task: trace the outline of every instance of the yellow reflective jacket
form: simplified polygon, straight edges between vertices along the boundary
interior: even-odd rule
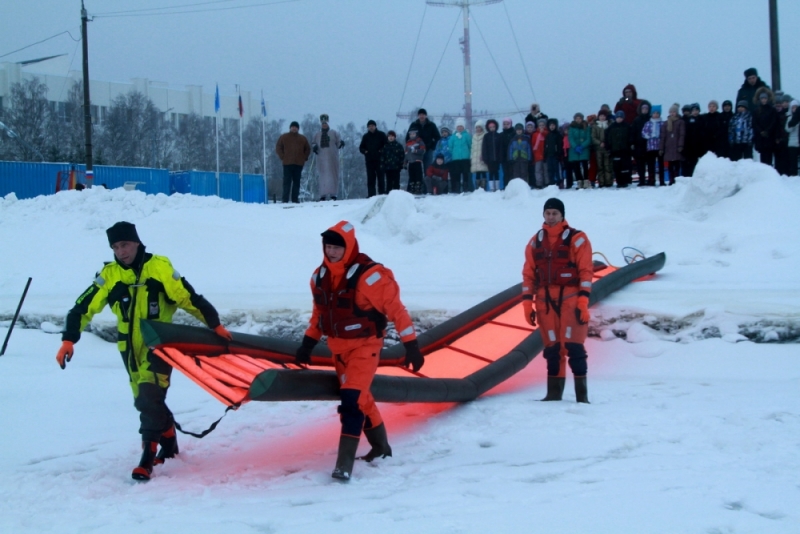
[[[144,245],[140,245],[140,268],[126,266],[116,261],[106,264],[98,274],[93,284],[79,297],[67,316],[66,327],[61,339],[77,343],[82,332],[94,316],[108,304],[117,319],[117,345],[130,376],[134,395],[138,394],[138,383],[146,382],[168,387],[170,367],[159,359],[155,364],[148,356],[149,350],[144,344],[139,323],[141,319],[170,322],[176,310],[181,308],[199,319],[212,329],[220,324],[217,311],[205,298],[195,292],[193,288],[173,267],[168,258],[144,252]]]

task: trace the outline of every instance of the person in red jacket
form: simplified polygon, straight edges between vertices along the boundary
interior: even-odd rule
[[[313,312],[301,346],[296,353],[296,360],[300,365],[309,363],[312,350],[322,336],[326,336],[340,386],[341,405],[337,408],[342,422],[337,461],[332,477],[345,481],[350,480],[362,429],[372,448],[362,459],[370,462],[377,457],[391,456],[385,425],[370,390],[371,383],[377,369],[387,321],[392,321],[406,350],[405,365],[410,366],[415,373],[425,364],[410,316],[400,299],[400,292],[391,270],[371,260],[366,254],[360,253],[353,225],[346,221],[342,221],[322,233],[323,263],[315,270],[311,280],[311,289],[314,299]]]
[[[638,97],[636,87],[632,84],[627,84],[623,90],[623,97],[615,104],[614,112],[622,110],[625,115],[624,122],[631,125],[639,113],[639,108],[641,101]]]
[[[566,372],[565,365],[567,361],[574,375],[576,398],[577,402],[589,404],[586,378],[587,370],[587,355],[584,345],[587,335],[590,316],[588,309],[593,277],[592,247],[585,233],[570,227],[564,217],[565,209],[562,200],[551,198],[544,203],[544,223],[542,227],[526,246],[522,288],[524,314],[527,322],[533,326],[538,324],[545,346],[543,354],[547,364],[548,377],[546,401],[562,400]]]

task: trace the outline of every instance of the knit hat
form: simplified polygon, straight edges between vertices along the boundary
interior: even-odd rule
[[[549,209],[555,209],[561,212],[563,218],[565,215],[565,208],[563,203],[560,199],[554,198],[549,198],[545,203],[543,208],[543,212]]]
[[[524,130],[524,125],[523,127],[522,123],[516,123],[514,127],[515,130]]]
[[[743,108],[748,109],[748,102],[745,100],[740,100],[737,104],[737,109],[740,107],[745,107]]]
[[[726,105],[731,107],[732,109],[733,105],[732,102],[730,100],[727,100],[723,101],[722,105],[723,109]]]
[[[290,124],[290,128],[293,127],[297,127],[299,130],[300,126],[299,123],[296,121],[292,121]]]
[[[443,134],[444,132],[451,133],[451,132],[450,128],[446,126],[442,126],[440,129],[440,130]]]
[[[367,127],[371,126],[372,125],[377,126],[376,122],[373,120],[369,120],[367,123]]]
[[[625,118],[625,112],[621,110],[620,110],[615,113],[614,114],[615,119],[618,118]]]
[[[701,109],[699,103],[693,103],[690,105],[690,109],[693,110],[695,109],[699,110]]]
[[[391,136],[396,137],[396,132],[393,130],[389,130],[387,133],[387,137]]]
[[[494,119],[490,119],[486,121],[486,127],[487,131],[490,124],[494,124],[497,131],[498,127],[498,122]]]
[[[527,121],[525,124],[525,128],[527,131],[528,126],[535,128],[536,126],[533,121]]]
[[[459,117],[458,119],[457,117],[455,124],[456,128],[459,126],[466,128],[466,122],[464,118],[463,117]]]
[[[474,126],[475,129],[480,128],[485,130],[485,124],[483,120],[477,120]]]
[[[320,121],[321,123],[325,123],[329,122],[329,118],[328,114],[321,114],[320,117]]]
[[[506,123],[512,124],[513,122],[511,118],[509,117],[504,117],[502,121],[504,125]]]
[[[541,118],[537,120],[537,126],[540,125],[544,124],[545,126],[547,123],[547,119]]]
[[[434,158],[435,160],[442,159],[444,162],[445,156],[441,153],[437,153]]]
[[[660,116],[662,112],[662,106],[660,105],[653,105],[651,108],[651,114],[658,113]]]
[[[669,111],[670,113],[674,111],[674,112],[678,113],[680,111],[680,107],[678,103],[674,103],[674,104],[670,106]]]
[[[714,105],[718,108],[719,108],[719,104],[718,101],[714,100],[710,100],[712,101],[709,101],[709,106]]]
[[[758,72],[757,72],[756,68],[749,68],[744,71],[744,75],[746,78],[753,75],[758,76]]]
[[[785,94],[781,97],[781,101],[784,102],[788,103],[794,100],[794,99],[791,95],[787,94]]]
[[[417,115],[423,114],[427,116],[427,112],[425,108],[419,108]]]
[[[605,109],[601,109],[597,112],[596,116],[599,118],[601,115],[605,117],[606,118],[608,118],[609,114],[608,113]]]
[[[135,225],[128,222],[121,221],[116,223],[111,227],[106,230],[109,243],[109,246],[121,241],[127,241],[141,243]]]
[[[584,117],[583,113],[579,112],[576,112],[573,117],[574,118],[581,117],[581,119],[584,119]]]
[[[790,107],[792,107],[796,106],[800,107],[800,101],[799,101],[795,99],[790,102]]]
[[[322,233],[321,233],[323,245],[333,245],[342,247],[346,247],[346,243],[342,235],[335,231],[330,229],[329,229]]]
[[[415,137],[418,133],[418,129],[415,127],[410,127],[407,133],[410,135],[411,134],[415,135]]]
[[[692,107],[690,104],[685,104],[687,105],[682,106],[681,110],[682,112],[687,111],[691,111]]]

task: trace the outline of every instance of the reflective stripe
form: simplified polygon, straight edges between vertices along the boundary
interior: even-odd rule
[[[527,286],[523,286],[522,289],[523,292],[528,291],[531,289]]]
[[[360,266],[360,264],[356,263],[349,269],[346,275],[347,280],[353,276]]]
[[[98,275],[94,280],[95,284],[102,287],[105,283],[105,281],[102,277]]]
[[[585,241],[585,239],[584,237],[580,237],[575,243],[575,248],[577,248],[581,246]]]
[[[571,327],[567,326],[569,327],[566,327],[565,334],[566,339],[571,339]]]
[[[372,285],[379,280],[380,280],[381,276],[379,272],[373,272],[366,280],[367,285],[370,286]]]
[[[341,376],[341,384],[345,384],[346,380],[346,376],[347,375],[343,374]]]
[[[181,275],[180,274],[177,270],[173,270],[172,276],[174,280],[179,280],[181,279]]]
[[[410,326],[403,330],[404,331],[399,332],[400,337],[404,337],[413,333],[414,333],[414,329],[413,326]]]
[[[568,227],[562,234],[562,240],[566,240],[569,235],[570,230]]]
[[[363,326],[359,323],[359,324],[350,325],[345,327],[344,330],[346,331],[350,331],[354,330],[359,329]]]
[[[539,241],[543,241],[544,239],[544,231],[543,229],[539,231],[538,236]]]
[[[326,267],[322,266],[319,270],[319,275],[321,278],[325,276],[326,271]]]
[[[548,336],[551,342],[555,342],[556,340],[555,332],[552,330],[548,330]]]
[[[572,274],[570,273],[562,273],[561,272],[560,277],[565,278],[571,278],[572,276]]]
[[[590,288],[592,287],[592,282],[588,281],[583,281],[585,282],[581,282],[581,287]]]
[[[346,232],[350,232],[354,228],[352,224],[348,222],[342,228],[343,231]]]

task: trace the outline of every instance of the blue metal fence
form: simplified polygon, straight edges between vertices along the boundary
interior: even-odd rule
[[[170,172],[164,169],[106,166],[94,166],[94,185],[98,186],[104,184],[110,189],[133,185],[138,190],[151,194],[189,193],[202,196],[213,196],[217,194],[217,184],[215,172],[192,171]],[[72,170],[78,171],[79,182],[84,182],[85,165],[74,165],[67,163],[37,163],[0,161],[0,197],[12,192],[20,199],[31,198],[55,193],[59,172],[65,175]],[[244,174],[244,203],[264,203],[265,199],[264,179],[262,175]],[[242,199],[242,186],[238,173],[220,173],[220,197],[237,201]]]

